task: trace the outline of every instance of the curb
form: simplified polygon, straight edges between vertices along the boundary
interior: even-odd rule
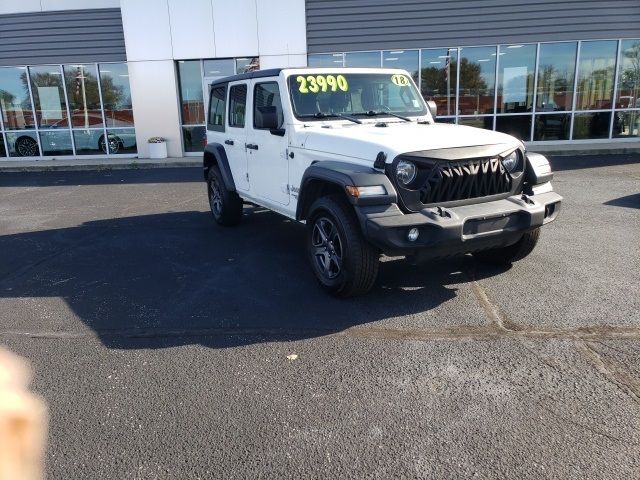
[[[79,163],[81,164],[66,163],[28,164],[20,165],[20,162],[12,162],[14,165],[4,165],[0,161],[0,172],[36,172],[59,171],[97,171],[120,170],[152,169],[165,168],[196,167],[202,166],[202,161],[196,158],[192,160],[167,161],[159,162],[155,161],[151,162],[137,161],[133,161],[113,163]]]

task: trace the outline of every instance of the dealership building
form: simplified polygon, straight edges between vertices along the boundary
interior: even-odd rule
[[[598,144],[624,148],[640,144],[640,2],[636,0],[601,1],[597,0],[459,0],[191,0],[1,0],[0,9],[0,160],[68,158],[148,157],[148,138],[164,137],[171,157],[199,155],[206,143],[205,115],[209,84],[217,78],[260,68],[312,66],[333,67],[390,67],[408,70],[426,98],[438,103],[438,121],[468,125],[510,133],[533,145]]]

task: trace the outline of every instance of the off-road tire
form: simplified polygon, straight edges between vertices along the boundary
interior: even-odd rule
[[[507,247],[493,249],[477,252],[473,255],[478,259],[484,262],[503,265],[507,265],[524,258],[532,252],[538,241],[540,234],[540,227],[526,233],[515,243]]]
[[[331,195],[316,199],[310,208],[310,213],[307,220],[307,253],[313,271],[318,281],[325,291],[335,296],[343,298],[356,296],[365,294],[370,290],[376,281],[379,265],[379,251],[369,243],[364,238],[358,221],[352,208],[346,201],[338,195]],[[322,269],[322,261],[318,255],[317,251],[321,246],[314,245],[314,238],[319,239],[317,229],[320,225],[324,218],[336,227],[339,238],[341,252],[341,268],[334,278],[330,278]]]
[[[214,165],[209,168],[207,183],[207,191],[211,212],[216,222],[221,225],[226,226],[233,226],[238,224],[242,220],[243,204],[242,200],[236,192],[227,190],[224,183],[222,176],[218,167]],[[215,192],[217,190],[217,197]]]

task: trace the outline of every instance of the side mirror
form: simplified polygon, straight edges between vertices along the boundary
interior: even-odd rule
[[[273,135],[279,136],[283,137],[285,135],[286,131],[284,128],[272,128],[271,130],[270,128],[270,133]]]
[[[431,114],[434,119],[434,121],[437,116],[437,105],[434,100],[430,100],[426,102],[429,110]]]

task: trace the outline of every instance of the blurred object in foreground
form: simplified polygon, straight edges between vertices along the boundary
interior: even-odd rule
[[[30,381],[30,369],[25,361],[5,350],[0,347],[0,480],[43,480],[44,455],[47,425],[47,414],[46,407],[42,399],[29,392],[27,388]]]

